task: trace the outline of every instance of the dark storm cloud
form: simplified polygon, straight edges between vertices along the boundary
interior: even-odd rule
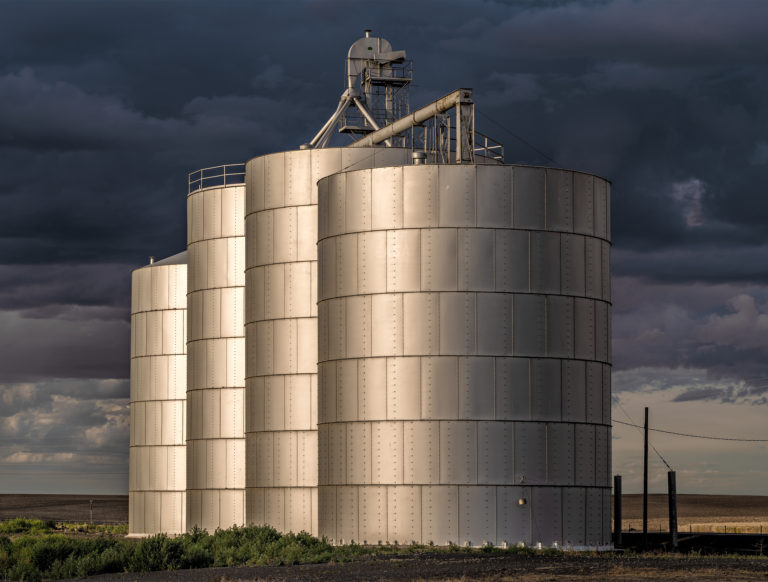
[[[768,222],[768,203],[759,189],[766,172],[766,80],[760,6],[750,2],[536,2],[409,3],[407,15],[388,4],[337,2],[249,3],[228,1],[214,7],[202,2],[144,3],[47,3],[44,19],[32,4],[10,3],[0,36],[6,58],[0,82],[0,233],[6,238],[0,250],[2,263],[119,262],[140,265],[148,255],[166,256],[183,248],[185,175],[190,170],[294,146],[307,140],[332,111],[342,87],[343,56],[363,26],[371,26],[415,59],[414,105],[462,85],[475,85],[479,127],[505,142],[509,161],[546,163],[545,159],[493,123],[515,130],[563,165],[594,171],[613,179],[614,238],[618,249],[633,249],[643,256],[625,266],[617,260],[618,273],[667,278],[669,260],[646,252],[686,247],[688,269],[671,269],[678,280],[752,278],[754,269],[744,266],[735,274],[711,264],[696,272],[697,249],[708,255],[712,245],[733,247],[735,253],[759,255]],[[674,198],[681,184],[699,184],[695,226],[691,226],[691,200]],[[363,14],[351,18],[352,5]]]
[[[750,0],[737,0],[726,4],[715,0],[680,2],[620,0],[593,2],[509,2],[507,15],[511,17],[498,20],[494,28],[486,31],[485,40],[497,49],[506,48],[524,53],[526,58],[543,60],[605,57],[618,60],[625,59],[664,63],[721,62],[735,58],[762,62],[761,57],[752,51],[763,46],[764,38],[762,25],[754,16],[764,10]],[[467,37],[457,39],[457,49],[470,54],[482,54],[485,45]],[[570,47],[568,52],[562,51],[563,47]]]
[[[9,73],[0,79],[0,101],[4,104],[0,114],[0,124],[3,129],[0,139],[0,145],[26,149],[59,150],[101,150],[108,148],[136,147],[142,141],[165,142],[182,129],[182,124],[176,121],[160,120],[147,117],[129,109],[116,98],[90,94],[78,87],[66,82],[48,83],[39,79],[32,69],[26,68],[16,73]]]
[[[714,283],[740,282],[747,283],[768,283],[768,271],[765,267],[768,254],[768,246],[740,246],[731,241],[731,232],[722,236],[717,245],[711,240],[702,243],[700,247],[692,246],[682,246],[677,249],[667,249],[659,251],[640,252],[617,249],[614,253],[614,275],[619,276],[637,276],[671,284],[703,282]],[[740,237],[744,232],[734,231],[733,236]]]
[[[50,378],[127,378],[129,369],[129,323],[124,320],[104,320],[99,318],[101,312],[89,318],[81,317],[77,320],[59,318],[47,319],[22,317],[19,313],[11,311],[0,311],[0,328],[3,332],[0,336],[0,382],[10,382],[37,381]]]
[[[289,147],[307,140],[332,110],[341,88],[343,56],[362,25],[349,18],[350,2],[296,2],[289,6],[255,3],[224,3],[221,9],[192,1],[181,14],[175,1],[157,5],[83,2],[71,13],[57,4],[42,25],[34,12],[15,3],[19,21],[5,41],[10,56],[0,87],[4,143],[10,148],[75,150],[74,154],[42,153],[24,175],[45,176],[36,187],[19,185],[8,190],[32,199],[60,189],[64,199],[86,213],[77,216],[56,204],[29,220],[27,232],[48,228],[52,240],[10,241],[14,261],[76,260],[170,254],[183,244],[183,176],[191,169]],[[675,3],[642,2],[452,3],[441,11],[433,1],[409,6],[408,18],[389,5],[365,4],[366,21],[416,59],[414,104],[465,84],[475,85],[479,111],[528,138],[562,165],[587,169],[609,176],[614,182],[614,231],[617,244],[641,250],[703,244],[709,234],[727,239],[764,236],[768,207],[756,189],[765,170],[759,153],[767,120],[760,96],[767,90],[761,55],[765,46],[755,3]],[[721,232],[691,230],[669,195],[675,184],[696,179],[704,185],[699,214],[722,222]],[[543,158],[480,116],[477,124],[506,142],[509,160],[546,162]],[[85,248],[64,223],[85,237],[106,242],[101,249]],[[145,240],[131,240],[134,225],[142,221]],[[103,203],[85,200],[97,189]],[[16,197],[13,208],[25,207]]]
[[[68,306],[84,306],[110,308],[116,308],[120,310],[118,317],[122,319],[126,318],[130,302],[130,275],[131,265],[121,264],[56,264],[43,267],[32,265],[0,265],[0,310],[29,310],[56,307],[48,313],[53,317],[56,313],[63,314]],[[101,310],[102,317],[110,312]]]
[[[528,138],[562,164],[608,175],[614,182],[614,231],[617,244],[641,250],[702,243],[710,233],[719,239],[764,236],[768,208],[756,190],[766,166],[759,163],[765,118],[764,36],[759,24],[761,8],[753,3],[615,2],[410,3],[407,16],[388,5],[365,4],[361,25],[349,16],[350,2],[225,3],[215,8],[201,2],[152,4],[80,2],[49,5],[48,19],[22,4],[11,4],[17,16],[4,41],[9,56],[0,90],[5,106],[5,142],[10,148],[75,149],[74,155],[41,154],[24,175],[46,176],[36,188],[19,185],[10,189],[32,200],[64,187],[63,198],[86,214],[78,217],[54,203],[47,220],[29,220],[27,232],[50,226],[51,242],[11,240],[15,261],[44,262],[47,254],[57,260],[171,253],[183,242],[183,213],[180,209],[184,174],[193,167],[240,159],[307,141],[332,109],[341,88],[343,55],[360,28],[370,24],[417,60],[414,104],[465,84],[475,85],[479,111]],[[720,220],[723,233],[689,229],[669,194],[675,184],[698,179],[706,190],[700,203],[700,216]],[[506,142],[509,160],[546,162],[541,156],[480,117],[477,124]],[[62,232],[49,216],[59,217],[83,236],[106,242],[102,251],[81,248],[76,234]],[[129,240],[139,220],[150,234],[149,240]],[[107,198],[93,209],[76,190]],[[15,198],[14,209],[25,205]]]
[[[525,9],[486,26],[482,38],[473,33],[442,40],[442,47],[453,54],[471,54],[478,59],[476,78],[489,69],[494,72],[482,79],[491,92],[488,102],[478,90],[478,109],[491,113],[555,158],[557,165],[584,168],[612,178],[614,185],[614,237],[617,245],[642,251],[686,245],[705,247],[722,242],[733,245],[765,238],[768,210],[761,188],[767,170],[760,144],[765,143],[766,109],[762,97],[768,88],[764,58],[766,42],[758,17],[765,9],[754,3],[713,3],[604,2],[600,3],[559,3]],[[672,195],[675,186],[695,180],[703,186],[698,214],[706,228],[691,228]],[[512,138],[503,135],[509,158],[524,161],[536,156]],[[507,62],[493,56],[502,52]]]

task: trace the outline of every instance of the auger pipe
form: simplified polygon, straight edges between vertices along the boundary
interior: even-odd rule
[[[387,140],[431,118],[463,103],[472,103],[472,89],[461,88],[409,114],[347,146],[345,147],[369,147]]]

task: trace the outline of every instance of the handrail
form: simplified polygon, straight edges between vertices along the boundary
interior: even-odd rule
[[[200,169],[189,173],[188,178],[188,194],[204,188],[242,184],[245,182],[245,163],[237,163],[233,164],[227,164]]]
[[[408,60],[401,63],[388,63],[387,66],[383,65],[370,67],[366,67],[365,72],[366,77],[373,79],[390,79],[411,81],[413,73],[412,66],[412,60]]]
[[[503,162],[504,160],[504,145],[494,139],[475,130],[474,149],[475,153],[483,157],[497,160]]]
[[[494,160],[503,164],[504,162],[504,145],[494,139],[475,130],[473,143],[475,155],[485,158]],[[455,143],[456,139],[453,134],[448,137],[449,146],[448,150],[449,156],[455,155]],[[431,155],[433,161],[437,159],[438,150],[433,147],[427,148],[416,148],[420,151],[424,151]]]

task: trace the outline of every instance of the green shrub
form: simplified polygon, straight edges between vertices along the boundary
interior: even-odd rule
[[[429,548],[425,546],[413,545],[405,549],[394,546],[362,546],[354,543],[346,546],[331,546],[326,539],[315,538],[305,532],[281,534],[271,527],[235,527],[210,534],[195,527],[192,532],[172,538],[162,534],[136,540],[103,535],[98,537],[73,537],[43,529],[41,525],[16,520],[11,527],[36,534],[11,537],[0,535],[0,579],[31,580],[71,578],[126,571],[143,572],[219,566],[252,565],[285,565],[307,563],[343,562],[361,555],[390,554],[398,552],[454,552],[463,550],[453,543],[447,548]],[[504,550],[487,547],[479,551],[494,551],[525,555],[559,556],[561,552],[557,550],[537,550],[527,547],[515,547]]]
[[[39,570],[34,565],[27,561],[19,561],[12,566],[7,572],[6,574],[10,580],[38,582],[42,580],[42,576]]]
[[[166,545],[167,536],[163,534],[145,538],[138,541],[126,565],[127,571],[138,572],[147,572],[165,569],[163,568],[165,560],[163,552]]]
[[[201,568],[210,567],[212,563],[209,548],[201,543],[196,543],[188,543],[185,547],[184,557],[186,562],[182,568]]]

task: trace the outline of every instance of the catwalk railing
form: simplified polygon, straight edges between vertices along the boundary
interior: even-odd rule
[[[226,164],[197,170],[189,174],[188,194],[204,188],[242,184],[245,182],[245,163],[238,163],[236,164]]]

